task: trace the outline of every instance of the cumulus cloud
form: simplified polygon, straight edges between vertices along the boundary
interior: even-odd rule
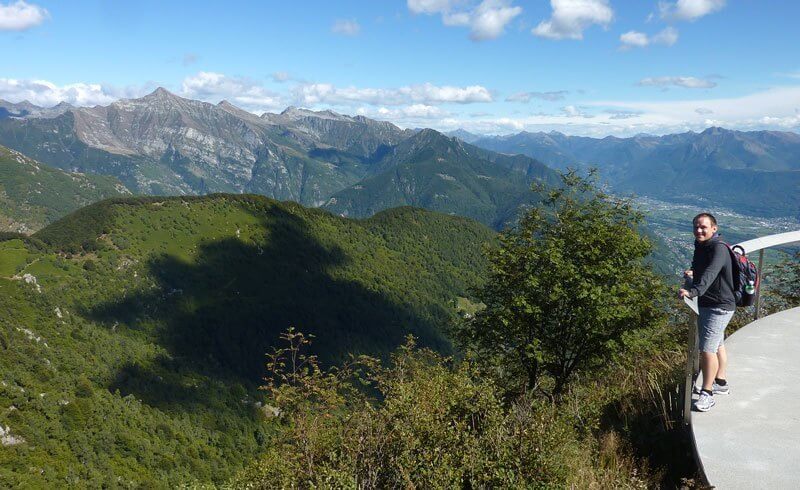
[[[538,92],[522,92],[511,95],[505,99],[508,102],[517,102],[528,103],[532,99],[539,99],[549,101],[555,101],[564,99],[569,92],[565,90],[560,91]]]
[[[144,95],[151,87],[149,86],[120,88],[94,83],[77,83],[62,85],[58,85],[46,80],[24,80],[0,78],[0,98],[12,102],[20,102],[26,100],[36,105],[44,107],[52,107],[61,102],[65,102],[78,106],[106,105],[120,98]]]
[[[522,13],[522,7],[512,5],[512,0],[482,0],[477,6],[472,2],[460,0],[407,0],[407,4],[410,11],[416,14],[422,14],[431,15],[440,14],[445,25],[450,26],[462,26],[470,28],[470,38],[475,41],[494,39],[503,34],[508,23]]]
[[[678,30],[672,27],[667,27],[655,35],[652,40],[654,44],[659,44],[667,46],[672,46],[677,42],[678,38]]]
[[[22,0],[17,1],[9,4],[0,3],[0,31],[23,31],[39,25],[49,17],[49,12],[44,8],[33,4],[29,4]]]
[[[551,0],[552,14],[550,19],[543,21],[531,30],[535,36],[556,40],[567,39],[579,40],[583,39],[583,31],[592,25],[596,24],[606,27],[613,21],[614,14],[607,0]]]
[[[458,103],[462,104],[493,101],[493,96],[489,90],[479,85],[463,87],[447,86],[438,86],[428,83],[397,88],[375,88],[337,87],[331,84],[321,83],[309,83],[296,86],[293,90],[294,97],[298,104],[305,105],[314,105],[323,103],[334,104],[363,103],[374,105],[389,105],[424,104],[428,105],[444,103]]]
[[[445,131],[461,128],[477,134],[507,134],[522,131],[559,131],[569,134],[603,137],[609,135],[630,136],[642,133],[655,134],[665,134],[689,131],[700,131],[712,125],[744,130],[771,129],[797,131],[800,127],[800,86],[780,87],[735,98],[698,100],[642,101],[591,101],[555,114],[535,114],[516,116],[494,116],[487,114],[475,114],[468,117],[450,116],[425,122],[426,126]],[[598,109],[593,118],[586,118],[585,106]]]
[[[408,0],[407,5],[410,10],[415,13],[432,14],[447,12],[451,11],[461,2],[457,0]]]
[[[593,118],[594,116],[585,112],[585,108],[579,107],[572,105],[569,105],[562,107],[561,112],[562,110],[563,115],[567,117],[588,118]]]
[[[690,21],[696,20],[704,16],[720,10],[725,6],[727,0],[678,0],[675,2],[665,1],[659,2],[659,10],[662,18],[667,20]]]
[[[633,31],[628,32],[624,33],[620,36],[620,40],[624,48],[639,47],[645,47],[650,44],[650,40],[646,34],[641,32]]]
[[[630,31],[625,33],[620,36],[621,48],[625,50],[638,47],[643,48],[652,44],[657,45],[672,46],[678,41],[678,30],[672,27],[667,27],[651,37],[644,33],[636,31]]]
[[[640,80],[636,85],[643,86],[653,86],[664,87],[675,86],[695,89],[712,88],[717,86],[716,82],[711,81],[706,79],[702,79],[694,77],[679,77],[650,77]]]
[[[603,111],[605,114],[609,114],[609,118],[614,120],[623,119],[630,119],[641,115],[641,112],[625,110],[619,110],[607,109]]]
[[[210,72],[200,72],[195,75],[187,77],[183,80],[181,94],[186,97],[203,100],[215,103],[225,99],[238,106],[254,112],[279,109],[286,106],[286,102],[279,94],[269,91],[255,81],[245,78],[230,77],[220,73]]]
[[[347,36],[357,36],[360,32],[361,28],[358,22],[354,19],[340,19],[335,21],[331,29],[333,33],[342,35]]]
[[[739,129],[797,129],[800,124],[800,115],[795,109],[800,106],[800,86],[779,87],[734,98],[722,98],[701,100],[641,101],[595,101],[588,105],[609,106],[619,110],[636,111],[642,114],[635,119],[635,126],[640,127],[645,125],[660,133],[701,129],[710,125],[716,125]],[[713,120],[708,117],[713,113]]]
[[[362,107],[357,110],[357,114],[376,119],[395,121],[412,121],[440,119],[449,116],[448,112],[439,107],[423,104],[414,104],[405,107],[393,108],[381,107],[377,109]]]

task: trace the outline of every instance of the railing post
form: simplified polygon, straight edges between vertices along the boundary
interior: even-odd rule
[[[692,312],[691,316],[692,320],[687,333],[687,355],[685,379],[683,390],[683,422],[685,427],[689,426],[691,422],[691,411],[692,395],[695,378],[695,374],[699,371],[698,338],[698,330],[697,326],[698,314],[697,298],[692,299],[684,298],[684,300],[690,308]],[[684,287],[687,289],[691,286],[691,282],[687,280]]]
[[[695,373],[697,372],[699,361],[697,350],[698,337],[697,326],[697,315],[692,312],[692,324],[689,326],[687,340],[687,353],[686,374],[683,392],[683,418],[684,426],[689,426],[691,422],[691,411],[692,395],[695,378]]]
[[[759,276],[758,281],[759,286],[756,292],[755,304],[754,319],[756,320],[760,318],[761,291],[764,276],[763,269],[764,249],[759,250],[758,271]]]

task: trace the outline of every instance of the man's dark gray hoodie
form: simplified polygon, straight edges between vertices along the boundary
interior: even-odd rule
[[[695,248],[692,262],[693,280],[692,286],[689,290],[691,297],[699,297],[698,302],[699,307],[718,307],[732,312],[736,307],[733,285],[733,274],[730,253],[727,246],[720,240],[719,235],[715,236],[704,242],[695,241]]]

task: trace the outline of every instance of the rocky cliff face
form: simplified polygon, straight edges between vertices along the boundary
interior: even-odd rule
[[[183,98],[161,88],[144,97],[117,101],[107,106],[76,108],[64,104],[48,110],[28,104],[0,104],[5,116],[0,116],[0,142],[62,169],[115,175],[129,187],[141,193],[166,194],[220,192],[252,192],[282,199],[291,199],[307,204],[319,204],[331,194],[355,182],[365,174],[371,162],[378,158],[385,147],[396,144],[412,134],[388,123],[341,115],[330,111],[319,112],[290,108],[280,114],[253,115],[224,101],[216,105]]]

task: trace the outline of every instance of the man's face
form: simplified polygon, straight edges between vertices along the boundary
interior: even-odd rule
[[[703,216],[694,221],[694,236],[698,242],[703,242],[708,240],[712,238],[717,231],[717,226],[713,224],[709,218],[705,216]]]

